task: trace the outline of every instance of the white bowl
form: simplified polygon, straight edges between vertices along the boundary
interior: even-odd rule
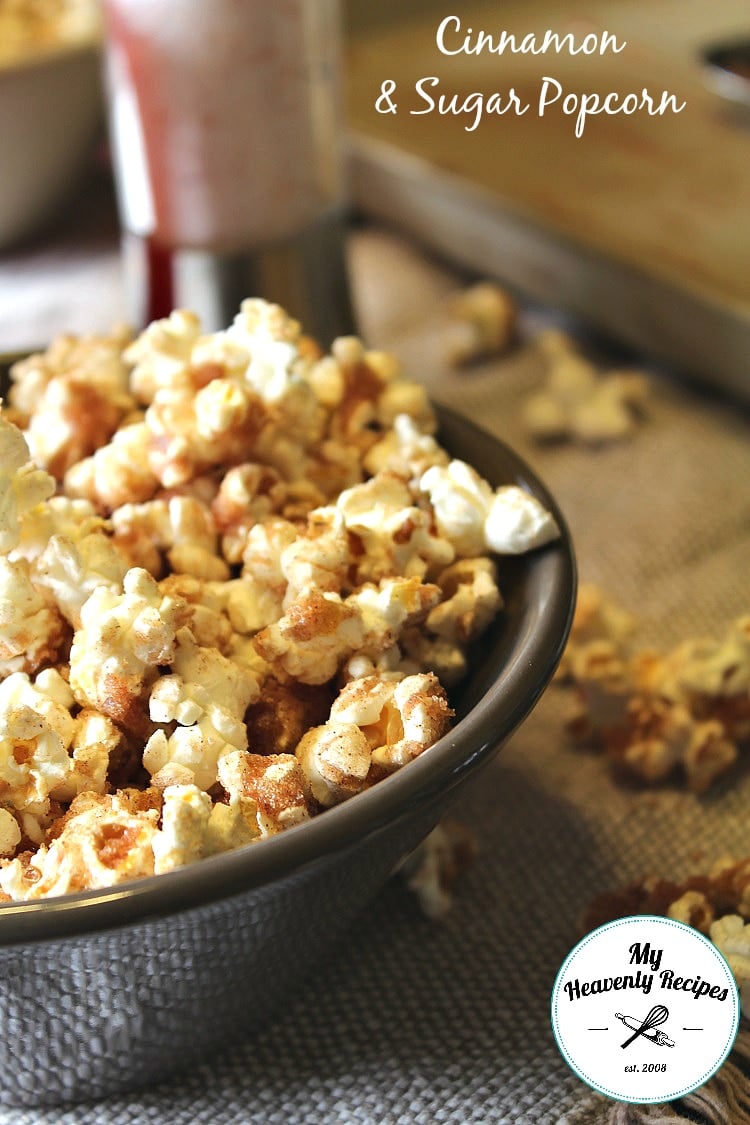
[[[59,48],[38,56],[24,56],[14,63],[0,62],[0,250],[32,233],[60,206],[84,168],[102,113],[102,93],[100,51],[96,43]]]

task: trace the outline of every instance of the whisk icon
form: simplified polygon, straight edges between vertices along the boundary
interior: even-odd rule
[[[668,1009],[663,1005],[655,1005],[648,1013],[643,1022],[620,1013],[615,1013],[616,1018],[620,1019],[630,1029],[634,1029],[634,1033],[620,1046],[625,1048],[641,1035],[660,1046],[674,1046],[674,1042],[663,1032],[655,1030],[666,1021],[669,1015]]]

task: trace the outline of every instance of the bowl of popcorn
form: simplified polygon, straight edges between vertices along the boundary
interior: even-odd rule
[[[280,999],[430,831],[461,789],[528,713],[554,673],[568,633],[575,594],[574,556],[561,514],[546,489],[510,449],[447,410],[433,411],[422,386],[401,376],[396,358],[344,337],[325,355],[279,307],[248,299],[228,330],[205,336],[196,317],[182,310],[132,336],[66,337],[12,367],[0,424],[0,1013],[3,1027],[0,1101],[38,1105],[96,1097],[162,1077],[267,1020]]]
[[[100,40],[99,10],[97,0],[0,0],[0,143],[4,168],[0,180],[0,248],[31,234],[61,204],[83,170],[102,114],[99,44]]]

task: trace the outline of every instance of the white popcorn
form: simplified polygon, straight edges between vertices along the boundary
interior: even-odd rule
[[[439,445],[431,433],[423,431],[409,414],[398,414],[394,419],[392,429],[368,451],[363,460],[364,465],[368,472],[374,475],[381,472],[393,472],[409,481],[417,482],[428,469],[433,466],[446,467],[449,462],[449,456]]]
[[[153,722],[178,724],[171,734],[158,730],[149,739],[144,750],[143,765],[154,776],[171,762],[191,771],[195,786],[206,791],[216,782],[218,761],[229,752],[247,747],[247,733],[244,722],[244,714],[249,704],[259,697],[258,683],[251,674],[213,649],[203,649],[196,645],[187,630],[181,630],[174,660],[174,674],[161,677],[154,685],[149,699],[149,713]]]
[[[96,590],[103,589],[116,595],[121,593],[124,578],[128,568],[122,557],[106,536],[98,531],[73,541],[60,536],[53,536],[35,564],[35,579],[38,586],[47,589],[63,616],[76,628],[81,624],[81,607]]]
[[[205,581],[221,581],[229,578],[229,569],[225,561],[218,555],[218,536],[209,507],[193,497],[175,496],[168,500],[158,499],[141,504],[125,504],[111,513],[116,542],[121,540],[126,544],[143,538],[159,552],[164,552],[174,573],[185,573]]]
[[[32,563],[44,552],[52,536],[60,536],[74,542],[96,531],[103,531],[107,526],[106,521],[97,515],[93,505],[87,500],[69,498],[65,496],[54,496],[27,512],[21,519],[19,543],[9,556],[13,560],[23,558]]]
[[[533,495],[516,486],[505,486],[497,489],[486,517],[484,527],[484,538],[486,548],[498,554],[521,554],[533,550],[559,538],[560,532],[553,517]]]
[[[206,836],[212,805],[211,798],[194,785],[171,785],[163,790],[162,828],[153,838],[154,870],[155,874],[176,869],[201,859],[206,849]]]
[[[80,610],[81,626],[75,634],[70,654],[70,686],[79,704],[96,708],[116,721],[134,722],[144,692],[156,675],[157,665],[171,663],[174,657],[175,636],[185,613],[184,604],[162,595],[156,583],[146,571],[134,568],[125,574],[122,595],[103,587],[96,588]]]
[[[459,460],[452,460],[447,467],[433,466],[424,473],[419,484],[420,489],[429,495],[440,534],[450,541],[460,556],[470,557],[482,554],[485,549],[485,523],[492,503],[493,493],[489,484],[470,466]]]

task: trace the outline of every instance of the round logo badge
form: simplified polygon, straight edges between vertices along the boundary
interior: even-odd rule
[[[588,1085],[610,1098],[633,1103],[667,1102],[695,1090],[714,1074],[729,1054],[738,1031],[740,1015],[738,990],[727,962],[714,945],[694,929],[665,917],[639,916],[616,920],[590,933],[570,952],[559,972],[552,992],[552,1024],[558,1047],[569,1066]]]

